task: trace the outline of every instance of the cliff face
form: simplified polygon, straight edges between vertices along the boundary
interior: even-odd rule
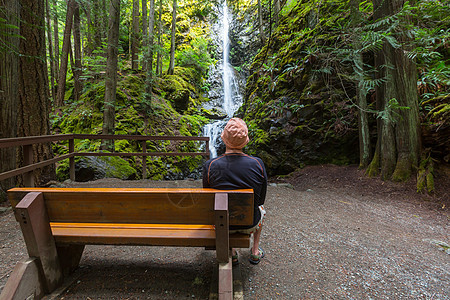
[[[252,41],[244,46],[238,42],[236,54],[241,54],[246,61],[245,53],[257,53],[252,62],[245,90],[245,101],[238,113],[249,125],[251,141],[246,150],[250,153],[260,157],[265,161],[269,174],[286,174],[307,164],[330,163],[341,164],[356,163],[358,156],[358,137],[356,116],[357,110],[347,100],[355,95],[348,95],[349,88],[346,93],[342,87],[352,85],[338,78],[332,65],[327,65],[328,58],[322,49],[332,46],[334,34],[329,28],[337,16],[333,16],[335,7],[328,5],[318,16],[312,1],[300,1],[280,23],[262,48],[254,33]]]

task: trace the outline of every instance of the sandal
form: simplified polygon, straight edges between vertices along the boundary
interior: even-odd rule
[[[237,253],[236,255],[232,255],[232,265],[235,266],[239,264],[238,255]]]
[[[259,246],[258,251],[259,249],[259,255],[257,255],[251,254],[249,260],[249,262],[255,265],[258,264],[265,255],[264,251]]]

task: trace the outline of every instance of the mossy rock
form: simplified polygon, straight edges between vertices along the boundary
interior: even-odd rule
[[[170,96],[170,101],[171,99],[174,108],[179,112],[183,112],[187,110],[190,102],[189,99],[190,94],[189,90],[185,89],[179,89],[173,92],[172,92]]]
[[[137,171],[130,166],[129,162],[119,157],[107,157],[77,157],[75,161],[75,177],[76,181],[85,182],[105,178],[118,178],[124,180],[132,180],[138,177]],[[69,178],[69,169],[68,162],[62,162],[57,168],[57,177],[60,182]]]

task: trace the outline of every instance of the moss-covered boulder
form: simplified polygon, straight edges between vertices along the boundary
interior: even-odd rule
[[[138,172],[134,168],[130,166],[129,162],[119,157],[77,157],[75,163],[75,180],[79,182],[84,182],[96,180],[104,178],[117,178],[125,180],[132,180],[138,178]],[[57,173],[58,180],[62,181],[69,178],[69,166],[67,161],[58,166]]]

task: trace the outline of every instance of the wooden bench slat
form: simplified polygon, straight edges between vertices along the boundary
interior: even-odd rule
[[[55,222],[73,222],[88,223],[92,222],[111,223],[148,223],[150,219],[152,223],[203,224],[214,224],[214,201],[215,193],[224,192],[213,189],[180,189],[176,188],[126,189],[88,188],[15,188],[8,191],[11,203],[14,208],[27,192],[43,192],[50,221]],[[230,225],[246,226],[253,224],[253,214],[247,213],[253,209],[253,190],[236,190],[228,191]]]
[[[125,245],[144,245],[169,246],[214,247],[216,238],[214,226],[208,225],[146,224],[104,224],[82,223],[78,224],[74,223],[51,223],[52,233],[57,244],[95,244],[100,245],[104,244]],[[230,243],[232,247],[241,248],[248,248],[250,245],[249,235],[243,234],[230,234]]]
[[[172,229],[182,229],[184,228],[189,229],[206,230],[210,230],[215,227],[211,225],[194,225],[172,224],[138,224],[116,223],[72,223],[54,222],[50,222],[52,228],[71,228],[69,227],[78,228],[134,228],[139,229],[148,227],[149,228]]]

